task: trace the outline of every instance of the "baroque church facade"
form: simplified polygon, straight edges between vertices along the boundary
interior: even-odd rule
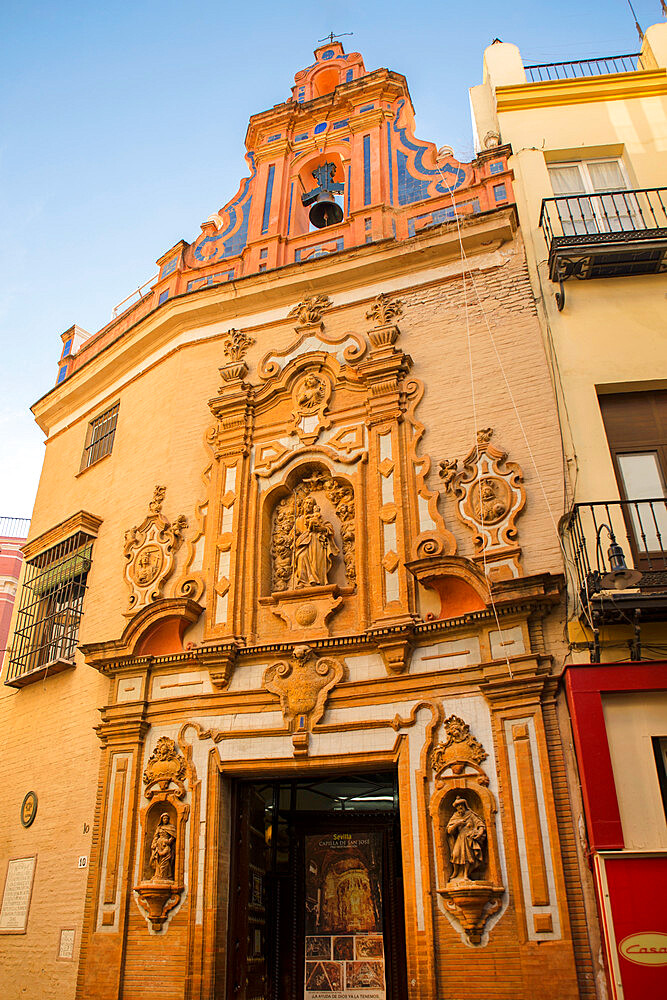
[[[564,489],[558,420],[514,206],[508,148],[492,143],[470,164],[415,137],[412,103],[404,76],[384,69],[367,72],[361,56],[333,41],[316,49],[314,63],[297,74],[290,99],[251,119],[246,142],[249,176],[191,244],[181,241],[159,259],[160,272],[150,290],[93,337],[66,340],[57,385],[33,407],[48,440],[4,681],[5,770],[13,776],[2,788],[4,885],[0,937],[9,998],[39,981],[44,998],[240,1000],[570,998],[596,996],[583,863],[573,820],[555,678],[565,652],[562,631],[563,567],[556,526]]]

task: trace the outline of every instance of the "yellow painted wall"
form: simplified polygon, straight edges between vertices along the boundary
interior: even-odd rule
[[[566,308],[559,313],[554,296],[559,287],[548,279],[547,264],[548,248],[539,224],[542,199],[553,197],[546,163],[620,156],[626,169],[630,186],[640,188],[666,185],[667,168],[667,23],[647,29],[643,51],[644,65],[658,68],[646,73],[628,74],[627,97],[610,100],[609,77],[593,77],[559,84],[560,104],[529,107],[527,95],[540,86],[523,84],[526,78],[518,48],[505,42],[487,47],[484,60],[484,83],[471,90],[473,118],[479,143],[494,129],[514,149],[510,162],[515,174],[515,190],[533,288],[541,306],[547,345],[552,357],[574,501],[615,499],[619,496],[597,399],[597,391],[603,392],[666,387],[667,366],[667,274],[579,281],[571,279],[565,283]],[[511,93],[515,104],[517,92],[524,92],[525,108],[503,112]],[[587,95],[585,103],[567,103],[568,88]],[[650,85],[664,91],[661,96],[640,96]]]
[[[634,692],[603,695],[603,708],[625,845],[629,850],[667,850],[667,823],[660,793],[655,759],[650,737],[667,735],[667,692]]]

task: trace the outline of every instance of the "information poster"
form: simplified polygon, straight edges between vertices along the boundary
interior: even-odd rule
[[[305,987],[304,1000],[386,1000],[385,955],[382,925],[382,837],[378,832],[335,833],[306,837],[305,850],[306,875],[305,956]]]

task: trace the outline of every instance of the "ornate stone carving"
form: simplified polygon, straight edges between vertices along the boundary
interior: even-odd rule
[[[294,566],[292,580],[293,589],[327,584],[333,558],[340,554],[334,539],[333,525],[322,517],[321,510],[313,496],[305,498],[301,514],[296,518],[295,525],[294,554]]]
[[[291,359],[317,352],[336,359],[340,365],[353,364],[361,358],[367,349],[367,344],[360,335],[349,331],[341,334],[326,334],[320,330],[314,331],[307,328],[298,333],[297,338],[280,351],[269,350],[260,361],[257,368],[258,377],[264,380],[276,377],[284,370]]]
[[[438,744],[431,753],[431,764],[437,776],[450,766],[457,769],[456,773],[462,773],[466,769],[463,762],[480,765],[488,756],[483,747],[471,733],[468,724],[455,715],[450,715],[444,722],[446,740]],[[483,773],[480,768],[480,781]]]
[[[295,753],[307,752],[307,734],[322,717],[328,693],[344,676],[344,665],[332,657],[318,657],[308,645],[294,646],[290,661],[281,661],[268,667],[264,675],[263,682],[266,689],[279,697],[284,718],[293,737]]]
[[[472,510],[480,524],[492,524],[501,519],[506,514],[511,502],[511,494],[507,484],[501,481],[487,478],[481,480],[472,487]]]
[[[296,382],[292,391],[293,403],[291,434],[296,434],[304,445],[309,445],[316,441],[322,429],[330,426],[330,420],[326,419],[325,414],[333,388],[329,379],[320,372],[310,371],[300,377]]]
[[[471,873],[480,868],[485,862],[486,825],[480,816],[470,808],[466,799],[460,796],[453,801],[454,812],[447,825],[447,832],[450,850],[450,861],[452,868],[451,882],[462,880],[469,881]]]
[[[146,798],[150,799],[155,792],[155,785],[162,791],[168,791],[171,784],[175,785],[177,797],[182,797],[185,793],[185,787],[183,781],[186,771],[185,760],[180,754],[173,739],[165,736],[159,739],[155,748],[147,762],[143,777]]]
[[[157,485],[154,490],[154,494],[152,499],[149,503],[149,512],[156,515],[161,513],[162,507],[166,493],[166,486]]]
[[[207,430],[206,439],[216,460],[248,454],[252,433],[253,408],[252,401],[252,387],[243,380],[248,370],[244,360],[228,362],[218,369],[222,380],[217,396],[209,400],[209,407],[217,422]],[[229,349],[234,350],[233,343]]]
[[[474,543],[477,552],[475,559],[485,564],[487,575],[492,581],[521,576],[520,547],[516,544],[517,534],[515,522],[525,505],[525,494],[522,471],[518,465],[506,462],[506,454],[490,444],[493,428],[485,428],[477,432],[477,443],[463,461],[462,469],[454,474],[449,481],[458,501],[458,514],[461,521],[475,532]]]
[[[151,843],[150,862],[154,870],[153,881],[172,880],[174,875],[175,857],[176,829],[172,823],[169,813],[165,812],[161,814]]]
[[[320,323],[324,312],[331,307],[332,303],[328,296],[319,293],[318,295],[306,297],[289,311],[287,319],[295,319],[300,326],[312,325]]]
[[[272,591],[300,590],[312,586],[323,586],[329,583],[333,560],[340,556],[333,525],[324,516],[313,494],[321,491],[332,504],[339,522],[346,581],[353,584],[356,575],[354,558],[355,536],[355,505],[353,491],[349,486],[323,474],[317,473],[300,481],[292,494],[279,502],[274,513],[272,536]]]
[[[162,591],[165,582],[173,571],[175,553],[182,541],[182,531],[187,525],[187,520],[182,514],[171,524],[161,513],[166,490],[164,486],[156,486],[149,508],[150,513],[139,526],[135,526],[126,532],[123,554],[126,561],[124,575],[131,592],[126,616],[130,616],[163,596]]]
[[[223,341],[223,353],[228,363],[237,363],[242,361],[248,348],[256,341],[248,333],[231,328]]]
[[[439,471],[438,473],[443,482],[445,492],[449,491],[450,487],[458,472],[458,459],[451,460],[446,459],[439,462]]]
[[[366,314],[366,318],[372,321],[376,327],[381,327],[393,324],[403,314],[403,305],[401,300],[392,298],[389,293],[382,293],[376,297],[372,306]]]
[[[134,888],[136,901],[155,931],[162,930],[169,914],[179,904],[184,888],[184,871],[185,837],[190,806],[183,802],[186,792],[183,780],[186,774],[186,761],[179,752],[173,739],[163,736],[158,741],[146,764],[143,776],[144,795],[148,803],[141,811],[140,854],[139,863],[140,881]]]
[[[457,920],[471,943],[480,944],[488,918],[500,908],[504,893],[495,830],[496,802],[489,788],[489,779],[481,766],[487,755],[485,749],[472,734],[468,724],[458,716],[452,715],[444,720],[445,739],[434,747],[428,759],[435,773],[435,791],[429,804],[436,835],[436,858],[440,887],[438,891],[445,907]]]

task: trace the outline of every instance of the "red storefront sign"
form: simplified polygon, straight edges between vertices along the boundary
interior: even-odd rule
[[[614,996],[619,1000],[651,1000],[667,996],[667,910],[665,906],[665,897],[667,893],[667,853],[657,854],[624,852],[595,854],[595,873],[604,927],[604,933]]]

